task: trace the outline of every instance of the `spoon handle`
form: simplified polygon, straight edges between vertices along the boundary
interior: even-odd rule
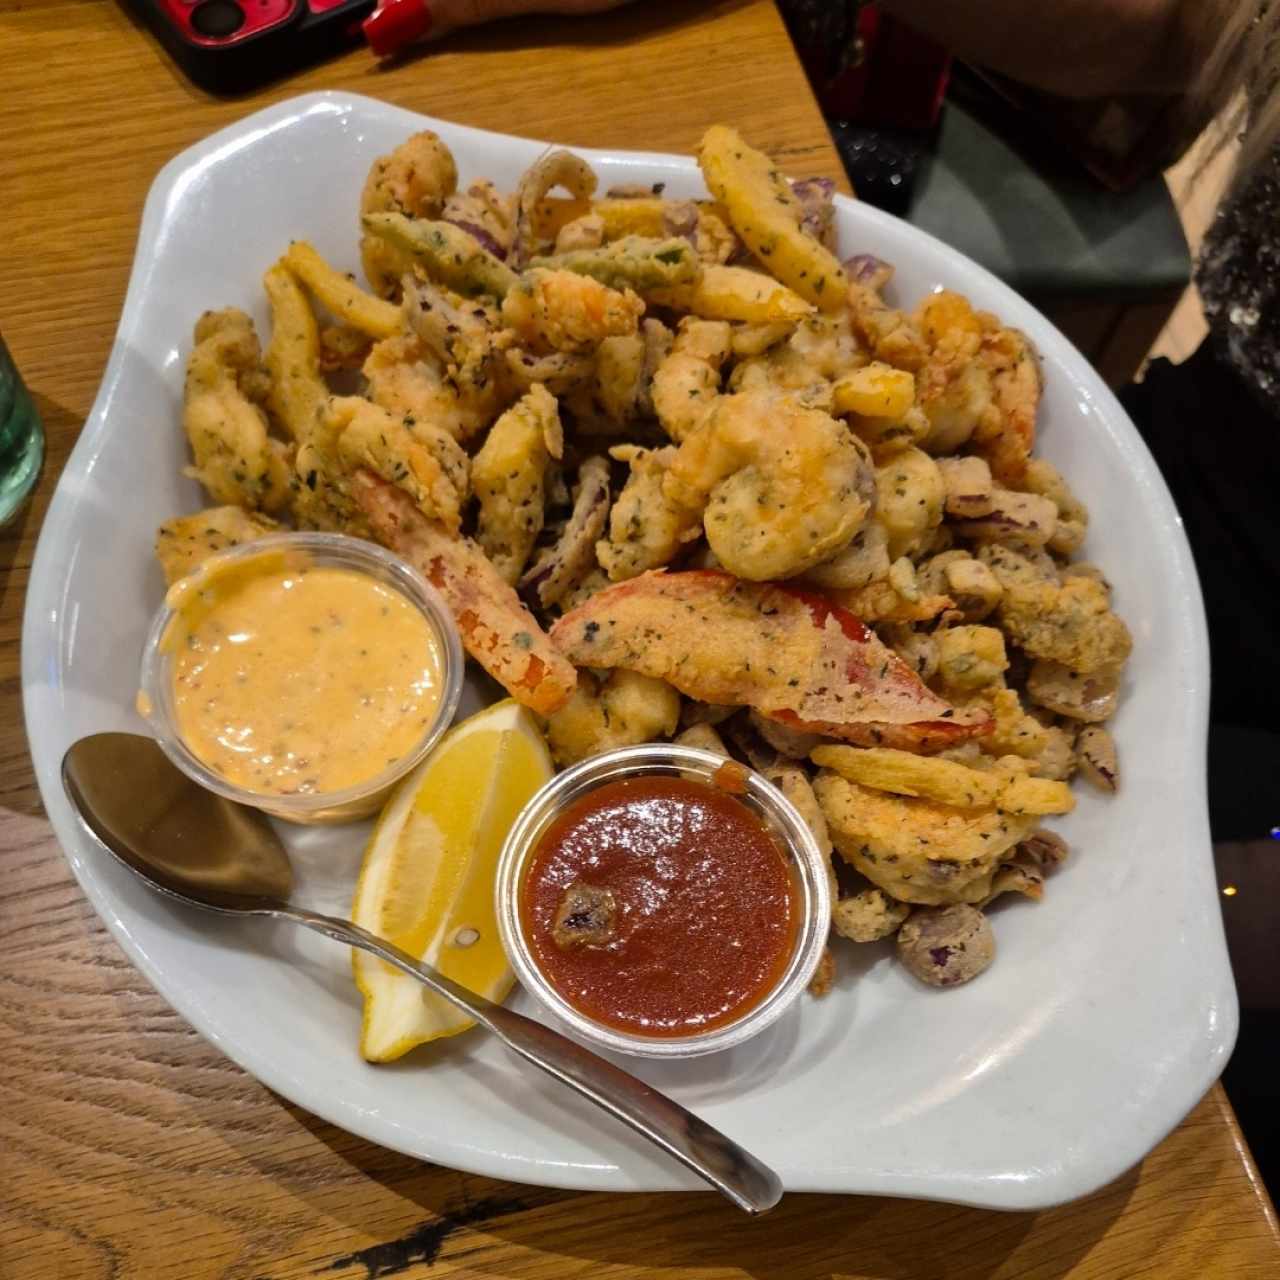
[[[665,1150],[750,1215],[766,1212],[780,1200],[783,1188],[779,1176],[731,1139],[647,1084],[551,1028],[472,993],[389,942],[346,920],[292,907],[280,907],[270,914],[290,919],[329,938],[366,951],[415,978],[495,1033],[517,1054],[598,1105]]]

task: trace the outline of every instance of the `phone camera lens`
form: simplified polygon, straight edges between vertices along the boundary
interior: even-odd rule
[[[213,38],[226,37],[235,33],[245,22],[245,12],[235,0],[204,0],[192,11],[191,22],[194,29],[202,35]]]

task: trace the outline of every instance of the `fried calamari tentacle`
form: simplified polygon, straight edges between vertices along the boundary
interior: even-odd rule
[[[610,449],[610,456],[629,465],[630,474],[610,513],[608,538],[597,543],[596,552],[599,563],[613,581],[621,581],[670,563],[684,546],[698,536],[700,528],[699,514],[675,506],[664,496],[664,483],[675,452],[673,446],[650,451],[631,444]]]
[[[605,458],[594,456],[586,459],[580,466],[572,513],[555,543],[540,554],[521,580],[521,590],[532,595],[543,609],[559,604],[596,566],[596,544],[604,531],[610,509],[609,466]]]
[[[516,346],[505,351],[506,377],[510,384],[523,393],[539,382],[557,396],[583,389],[590,383],[596,371],[596,364],[590,355],[561,352],[534,354]]]
[[[506,356],[513,335],[498,327],[496,310],[475,299],[467,300],[427,281],[405,279],[404,312],[409,333],[384,345],[378,359],[365,363],[373,398],[428,422],[438,421],[451,435],[465,440],[485,429],[513,398]],[[398,360],[409,366],[398,371],[394,367]]]
[[[406,280],[405,317],[409,329],[421,339],[446,369],[451,380],[461,390],[481,390],[489,385],[498,366],[497,356],[510,345],[510,339],[500,328],[497,308],[480,300],[468,300],[447,289],[422,280]]]
[[[412,564],[441,594],[454,617],[467,652],[518,701],[545,716],[563,706],[574,689],[577,677],[573,665],[556,651],[532,615],[474,542],[451,536],[441,525],[425,518],[404,492],[363,470],[356,473],[352,482],[356,499],[377,539]]]
[[[597,177],[585,161],[567,150],[557,149],[545,153],[523,175],[517,188],[515,232],[511,255],[514,267],[520,268],[537,252],[544,229],[543,206],[549,193],[559,186],[569,192],[573,203],[572,216],[580,216],[590,211],[590,200],[597,187]]]
[[[885,303],[878,289],[869,284],[855,282],[850,285],[847,297],[852,330],[875,358],[897,368],[916,373],[924,367],[929,353],[924,337],[909,316]]]

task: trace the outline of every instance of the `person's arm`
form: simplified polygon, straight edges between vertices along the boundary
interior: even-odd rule
[[[429,0],[433,20],[432,35],[440,36],[460,27],[474,26],[509,17],[538,13],[549,13],[567,15],[588,15],[619,7],[630,0]]]
[[[1045,91],[1071,98],[1094,98],[1117,94],[1177,94],[1185,91],[1215,31],[1214,12],[1220,5],[1228,7],[1241,0],[984,0],[980,3],[959,3],[955,0],[878,0],[881,8],[943,43],[960,57]]]

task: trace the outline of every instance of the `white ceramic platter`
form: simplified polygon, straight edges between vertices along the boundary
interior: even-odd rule
[[[751,1148],[779,1171],[788,1189],[929,1197],[1014,1210],[1053,1204],[1093,1191],[1135,1162],[1176,1125],[1220,1072],[1233,1044],[1238,1017],[1212,874],[1203,765],[1208,689],[1207,647],[1197,580],[1178,518],[1150,456],[1115,400],[1064,337],[1010,290],[954,250],[893,218],[843,198],[837,210],[842,252],[870,251],[896,264],[895,295],[904,302],[945,284],[1029,333],[1045,359],[1042,447],[1093,508],[1088,554],[1104,564],[1137,647],[1115,729],[1125,773],[1121,796],[1107,801],[1081,787],[1079,809],[1060,825],[1076,852],[1037,905],[1010,901],[994,911],[999,958],[972,986],[940,993],[919,987],[881,948],[840,948],[841,980],[826,1000],[804,1003],[744,1048],[688,1063],[638,1064],[639,1072]],[[474,1032],[387,1068],[366,1066],[356,1053],[359,1007],[344,949],[259,922],[227,922],[169,905],[129,879],[79,828],[58,783],[59,759],[72,740],[96,730],[143,730],[132,709],[142,635],[163,588],[150,548],[157,523],[202,505],[196,485],[180,476],[186,449],[178,424],[183,368],[194,320],[204,308],[236,304],[266,323],[260,276],[292,238],[307,237],[342,268],[357,267],[357,198],[371,159],[427,125],[452,147],[464,180],[487,174],[508,190],[544,144],[451,125],[357,96],[312,93],[252,115],[178,156],[159,173],[146,203],[132,279],[101,392],[56,492],[40,541],[24,619],[23,680],[30,739],[44,802],[76,877],[124,950],[168,1001],[214,1044],[269,1087],[323,1118],[385,1146],[464,1170],[550,1186],[618,1190],[676,1189],[700,1185],[622,1129]],[[364,831],[290,834],[308,905],[346,909]],[[584,151],[603,183],[664,181],[673,195],[702,194],[697,167],[688,157]]]

